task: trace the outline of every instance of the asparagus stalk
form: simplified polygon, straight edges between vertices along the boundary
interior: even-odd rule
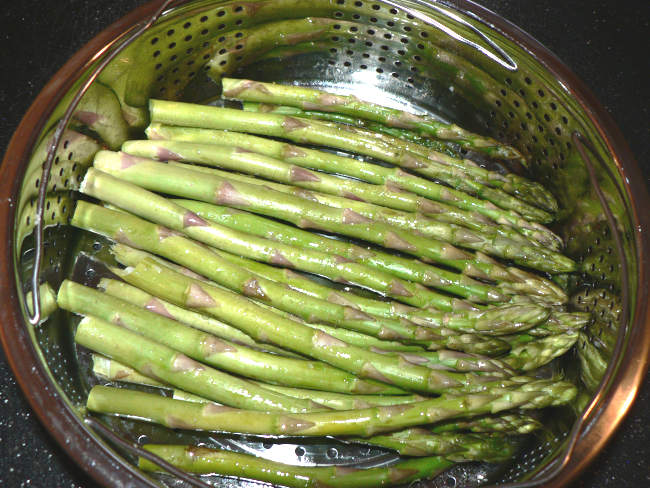
[[[490,307],[480,311],[459,311],[452,313],[445,313],[426,310],[417,310],[410,314],[411,319],[416,323],[433,327],[443,327],[467,333],[479,333],[489,335],[504,335],[528,330],[545,321],[551,313],[549,309],[538,307],[523,307],[519,305],[508,305],[510,306]]]
[[[527,332],[532,335],[542,337],[553,335],[565,334],[566,333],[571,334],[583,328],[591,322],[592,318],[591,314],[583,312],[561,312],[553,310],[548,318],[545,322],[530,329]]]
[[[272,113],[319,120],[340,123],[360,127],[425,146],[439,152],[455,157],[461,157],[461,152],[452,148],[452,143],[429,138],[422,134],[409,129],[390,127],[386,125],[368,120],[338,113],[313,110],[304,110],[296,107],[255,102],[242,102],[242,109],[246,111],[253,112]]]
[[[177,445],[164,445],[148,444],[143,447],[171,464],[188,472],[199,474],[216,474],[257,480],[293,488],[314,488],[322,486],[335,486],[341,488],[372,488],[396,484],[408,483],[420,479],[432,478],[452,466],[453,462],[441,457],[426,457],[401,461],[388,467],[378,467],[363,469],[336,466],[322,467],[309,467],[289,465],[263,459],[250,455],[201,447]],[[139,458],[139,468],[145,471],[159,471],[158,466],[143,458]]]
[[[539,421],[528,415],[514,413],[509,414],[481,416],[467,419],[458,419],[440,422],[434,425],[431,430],[434,433],[439,433],[465,431],[476,433],[488,433],[497,432],[502,433],[525,434],[541,429],[542,425]]]
[[[455,206],[424,198],[433,190],[429,189],[430,181],[403,171],[399,168],[389,168],[326,152],[293,145],[279,141],[231,131],[166,125],[152,122],[146,131],[149,138],[157,140],[166,139],[185,142],[230,145],[282,160],[301,167],[350,176],[375,184],[412,193],[420,197],[403,197],[398,209],[421,213],[439,221],[461,225],[475,231],[488,232],[492,230],[500,236],[528,244],[545,246],[557,250],[562,243],[556,238],[548,239],[544,237],[546,231],[536,234],[530,231],[530,239],[508,225],[499,224],[494,220],[473,210],[464,210]],[[407,200],[411,202],[408,207],[404,208]]]
[[[394,147],[399,147],[399,140],[393,138],[389,142],[379,141],[371,137],[364,137],[347,129],[328,126],[321,122],[276,115],[253,113],[233,109],[154,100],[150,100],[151,118],[153,122],[257,133],[263,135],[286,138],[296,142],[328,146],[344,150],[348,150],[421,172],[426,168],[431,168],[435,162]],[[429,182],[425,196],[436,201],[442,201],[467,210],[475,210],[499,222],[506,223],[521,230],[544,232],[544,227],[531,223],[513,210],[505,209],[455,189]],[[545,215],[537,216],[543,221],[550,221],[550,215],[520,202],[519,209]],[[465,180],[454,175],[454,182],[460,182]]]
[[[335,410],[351,410],[367,408],[378,406],[401,405],[424,400],[427,398],[416,395],[362,395],[358,394],[352,395],[333,392],[289,387],[263,383],[257,383],[260,387],[296,398],[304,399],[308,399]],[[210,401],[179,390],[175,390],[173,396],[174,399],[206,403]]]
[[[319,404],[335,410],[349,410],[384,405],[398,405],[422,400],[426,398],[415,395],[353,395],[324,391],[288,387],[256,382],[260,387],[292,397],[311,400]],[[118,362],[97,354],[93,354],[93,372],[97,375],[111,381],[125,382],[156,387],[168,387],[166,385],[143,375],[129,367]],[[208,399],[174,388],[172,398],[180,400],[202,403],[210,403]]]
[[[392,190],[382,185],[369,184],[306,169],[266,156],[244,150],[237,147],[174,141],[128,141],[121,147],[124,152],[137,156],[158,159],[166,159],[173,155],[173,160],[203,164],[241,172],[284,183],[294,184],[302,188],[316,190],[321,193],[308,193],[306,197],[323,204],[338,208],[348,208],[368,218],[428,237],[511,260],[518,264],[542,271],[556,273],[573,271],[576,265],[572,260],[556,252],[550,252],[535,246],[526,246],[504,238],[489,236],[452,224],[442,223],[417,214],[387,209],[381,206],[390,201],[387,206],[393,208],[402,206],[412,210],[414,205],[400,205],[412,195]],[[273,189],[286,193],[295,194],[295,190],[285,185],[274,185]]]
[[[271,345],[254,341],[250,336],[231,326],[215,319],[174,305],[158,298],[126,283],[113,279],[101,278],[98,288],[108,295],[123,300],[139,307],[175,320],[224,339],[259,350],[292,357],[300,357],[289,352]],[[121,254],[127,246],[116,245],[111,248],[113,254]]]
[[[440,455],[451,461],[467,461],[502,462],[512,457],[516,451],[516,445],[504,436],[497,434],[484,434],[450,433],[434,434],[428,430],[420,428],[412,428],[397,432],[374,436],[367,439],[359,439],[357,442],[383,447],[397,451],[400,455],[419,457]]]
[[[207,244],[229,252],[287,267],[292,267],[309,272],[326,276],[333,280],[356,284],[387,295],[404,302],[418,306],[427,306],[439,298],[438,294],[424,287],[337,256],[262,239],[209,222],[169,200],[122,180],[112,177],[107,174],[91,169],[87,174],[82,185],[81,191],[129,211]],[[459,279],[458,286],[468,287],[478,292],[483,290],[483,285],[466,284],[466,280]],[[152,163],[164,166],[160,163]]]
[[[540,185],[512,174],[504,175],[477,167],[473,161],[454,157],[408,141],[365,129],[331,122],[313,121],[303,118],[291,117],[316,130],[320,138],[324,129],[345,130],[355,135],[356,144],[347,143],[342,149],[355,151],[370,156],[379,158],[402,167],[408,167],[421,174],[444,182],[459,190],[478,195],[505,209],[514,210],[531,220],[544,222],[549,220],[550,214],[510,194],[522,193],[539,206],[546,206],[553,202],[557,211],[557,205],[552,196]],[[268,97],[270,101],[274,97],[267,94],[277,91],[310,91],[309,88],[278,85],[241,80],[226,79],[225,83],[231,86],[231,90],[224,90],[224,97],[231,93],[235,97],[251,100]],[[342,100],[349,98],[320,92],[324,96],[334,100]],[[330,107],[334,112],[339,104],[335,103]],[[259,91],[267,92],[258,97],[255,93]],[[394,111],[413,117],[418,117],[399,111]],[[393,110],[376,106],[381,110]],[[312,108],[323,108],[314,104]],[[401,128],[409,128],[405,124]]]
[[[423,347],[432,351],[447,349],[464,352],[470,354],[477,354],[491,356],[498,356],[510,351],[510,344],[496,337],[490,337],[477,334],[458,334],[454,331],[446,329],[438,329],[437,332],[447,334],[438,339],[429,341],[419,346],[399,342],[382,340],[368,335],[346,329],[336,328],[320,324],[314,324],[304,323],[308,326],[322,331],[338,339],[353,345],[367,349],[375,347],[375,352],[384,353],[389,351],[410,352],[420,353]]]
[[[289,289],[278,283],[254,274],[222,258],[207,248],[192,240],[175,234],[168,229],[127,214],[108,209],[84,202],[79,202],[72,220],[73,225],[131,244],[147,251],[155,253],[205,276],[238,293],[263,300],[275,307],[311,321],[323,321],[390,339],[423,340],[438,337],[434,330],[414,325],[407,322],[383,318],[375,318],[355,309],[326,301]]]
[[[265,352],[270,352],[282,356],[301,358],[300,356],[275,346],[254,341],[250,336],[231,326],[215,319],[177,306],[121,281],[107,278],[101,278],[98,288],[106,293],[106,294],[150,311],[159,314],[221,338]],[[112,253],[117,256],[118,262],[124,264],[120,258],[134,250],[123,245],[117,244],[111,247]],[[144,258],[139,256],[138,261]]]
[[[259,383],[259,386],[292,397],[304,399],[309,399],[321,405],[323,405],[335,410],[352,410],[377,406],[397,405],[408,404],[423,400],[426,398],[418,395],[367,395],[357,394],[353,395],[334,392],[295,388],[276,385]]]
[[[98,376],[107,380],[131,383],[139,385],[158,387],[166,387],[166,384],[138,372],[134,369],[115,360],[99,354],[92,353],[93,367],[93,373]]]
[[[502,362],[484,356],[449,350],[441,350],[434,352],[425,352],[422,348],[405,346],[400,343],[395,343],[396,350],[405,349],[397,354],[407,361],[434,369],[462,372],[486,372],[511,374],[511,369]],[[141,307],[163,315],[169,316],[167,311],[177,309],[182,317],[193,313],[170,304],[125,283],[108,279],[102,279],[99,286],[110,295]],[[385,353],[393,343],[381,339],[373,341],[374,337],[359,334],[358,338],[352,338],[353,344],[356,339],[361,347],[366,347],[381,353]],[[147,252],[136,258],[118,259],[122,264],[134,266],[147,257]],[[342,330],[329,328],[328,331],[343,340],[350,339]],[[119,254],[124,257],[125,251],[129,254],[137,252],[123,245],[116,245]],[[198,314],[201,319],[198,324],[198,328],[202,328],[202,323],[212,319]],[[272,349],[276,354],[287,355],[292,354],[282,349]],[[257,349],[272,348],[270,345],[258,345]],[[446,339],[442,337],[435,341],[437,346]],[[318,327],[313,324],[305,324],[314,327]],[[480,341],[475,337],[475,343]]]
[[[304,110],[295,106],[277,105],[267,103],[251,102],[243,102],[243,109],[248,112],[271,113],[295,117],[318,120],[360,127],[371,131],[409,142],[409,147],[413,148],[413,144],[423,146],[428,149],[451,157],[451,163],[456,167],[467,170],[482,183],[492,188],[498,188],[525,201],[552,213],[557,212],[558,206],[556,198],[541,185],[513,173],[504,174],[476,169],[472,160],[464,159],[460,153],[450,148],[449,142],[445,143],[437,139],[431,139],[429,134],[425,131],[419,131],[415,128],[408,128],[386,125],[362,118],[344,114],[334,111]],[[310,90],[303,87],[287,87],[282,86],[281,90],[285,88],[303,90]],[[246,99],[250,98],[246,90],[244,96],[236,98]],[[274,87],[281,85],[259,84]],[[395,112],[400,112],[393,109],[386,109]],[[332,97],[338,98],[337,94]]]
[[[597,339],[593,338],[591,335],[584,332],[579,332],[577,352],[578,359],[580,363],[580,376],[582,381],[589,391],[595,391],[600,384],[608,368],[608,359],[606,356],[606,351],[603,351],[596,346]]]
[[[377,352],[396,351],[424,352],[423,346],[431,350],[439,350],[446,347],[453,350],[464,351],[469,354],[473,353],[494,356],[507,352],[510,348],[508,344],[495,338],[473,334],[459,334],[452,329],[440,328],[436,329],[436,333],[443,335],[439,338],[428,340],[420,340],[416,341],[418,345],[406,344],[378,338],[351,330],[306,322],[296,316],[272,307],[258,300],[257,305],[291,320],[295,320],[309,327],[323,331],[343,341],[367,349],[373,347],[379,348]],[[135,266],[146,258],[150,258],[159,264],[185,275],[213,285],[219,286],[186,269],[150,254],[121,244],[114,244],[112,250],[118,262],[126,266]],[[476,361],[466,361],[462,359],[448,357],[444,359],[437,357],[432,357],[425,360],[421,358],[414,361],[426,362],[430,368],[435,364],[448,364],[457,360],[459,365],[463,365],[462,371],[486,371],[483,360],[475,357]],[[153,297],[134,287],[117,282],[118,284],[128,287],[129,290],[117,292],[117,297],[129,301],[133,301],[130,290],[134,289],[150,297]],[[263,344],[262,348],[281,355],[292,357],[301,357],[283,349],[277,348],[268,344]],[[501,371],[508,368],[501,364],[497,366],[493,364],[493,371]],[[156,296],[155,300],[166,306],[172,305]],[[202,314],[196,314],[204,318]]]
[[[556,335],[552,335],[534,340],[530,342],[513,347],[509,353],[501,360],[517,371],[526,372],[534,370],[565,354],[576,343],[579,333],[576,331]]]
[[[384,224],[373,222],[349,209],[337,209],[265,188],[228,179],[212,174],[198,174],[194,170],[158,163],[151,160],[118,153],[101,151],[95,159],[95,168],[150,190],[168,193],[178,196],[240,208],[291,222],[302,228],[317,228],[364,240],[440,263],[471,275],[478,275],[499,281],[512,279],[511,274],[496,262],[481,260],[446,243],[405,232]],[[87,176],[81,190],[89,186]]]
[[[381,354],[350,345],[319,330],[281,316],[254,303],[246,298],[179,274],[146,258],[134,268],[129,268],[119,273],[125,281],[178,305],[202,311],[234,325],[253,337],[322,361],[364,378],[376,379],[399,387],[416,391],[434,393],[472,383],[485,383],[493,378],[474,375],[436,371],[409,363],[400,358]]]
[[[198,430],[273,435],[298,435],[303,436],[348,435],[365,437],[415,426],[425,425],[460,416],[471,416],[499,412],[536,403],[540,408],[553,402],[543,392],[518,389],[502,389],[489,393],[448,396],[402,405],[381,406],[357,410],[317,412],[289,414],[285,412],[260,412],[178,400],[132,390],[96,386],[90,391],[87,401],[87,408],[94,412],[133,417],[171,427]],[[574,386],[564,382],[555,382],[554,388],[563,402],[568,402],[575,396],[576,390]]]
[[[277,242],[302,248],[308,250],[317,250],[324,253],[342,256],[350,260],[406,280],[458,294],[468,300],[492,303],[507,301],[507,296],[500,291],[500,287],[510,290],[512,285],[506,284],[489,285],[475,281],[465,276],[445,271],[426,263],[376,250],[369,249],[349,243],[310,232],[260,216],[198,201],[181,199],[174,202],[179,205],[216,224]],[[436,294],[431,297],[431,306],[445,310],[474,308],[468,304]]]
[[[94,317],[87,316],[80,322],[75,335],[75,342],[93,351],[110,357],[135,369],[139,372],[165,383],[170,384],[214,401],[228,405],[264,411],[303,412],[325,408],[310,401],[297,399],[263,389],[250,382],[219,371],[191,359],[185,355],[159,343],[124,328]],[[61,302],[61,308],[68,308]]]
[[[352,395],[287,387],[262,383],[258,383],[261,387],[296,398],[309,399],[319,404],[337,410],[352,410],[376,406],[399,405],[421,401],[426,398],[415,395]],[[496,416],[485,416],[468,419],[459,419],[437,423],[431,428],[431,432],[435,434],[466,431],[476,433],[498,433],[526,434],[542,428],[541,423],[528,415],[520,414],[504,414]],[[166,385],[138,373],[135,370],[103,356],[93,354],[93,372],[111,381],[131,382],[139,384],[161,387]],[[210,401],[180,390],[174,390],[173,399],[206,403]]]
[[[175,202],[214,223],[276,241],[309,249],[316,249],[327,253],[340,255],[368,266],[382,270],[408,280],[431,286],[441,286],[438,275],[439,269],[425,263],[404,258],[375,250],[371,252],[367,249],[299,229],[289,225],[256,215],[202,202],[180,199]],[[530,294],[543,302],[554,303],[565,303],[568,299],[564,292],[548,280],[529,273],[524,273],[511,267],[509,273],[517,275],[517,282],[498,282],[488,291],[490,302],[506,301],[499,295],[523,293]],[[468,307],[459,302],[452,303],[449,310],[449,300],[440,299],[432,304],[437,308],[447,311]],[[453,291],[466,298],[479,299],[458,288],[451,289],[448,282],[442,290]],[[248,182],[236,175],[233,180]]]
[[[233,98],[251,102],[286,105],[308,110],[317,110],[325,112],[342,114],[378,122],[387,126],[420,131],[442,140],[452,141],[467,149],[481,151],[489,155],[507,159],[520,159],[524,157],[515,149],[490,138],[471,133],[453,124],[447,124],[426,116],[421,116],[363,101],[352,95],[337,95],[309,87],[284,85],[229,78],[222,78],[224,98]],[[523,190],[529,191],[530,182],[512,175],[504,178],[494,178],[503,184],[505,178],[513,186],[521,185]],[[521,184],[518,180],[524,180]]]
[[[463,372],[478,372],[489,373],[493,376],[509,376],[514,375],[514,371],[506,364],[499,360],[480,355],[465,353],[449,350],[444,350],[420,352],[413,353],[413,352],[388,351],[379,347],[371,346],[370,350],[383,354],[389,354],[396,355],[407,361],[433,369],[439,370]]]
[[[109,322],[121,325],[152,340],[157,341],[200,362],[244,377],[291,386],[317,389],[347,393],[377,393],[396,392],[394,388],[375,382],[362,380],[355,376],[319,362],[291,358],[260,352],[250,348],[220,339],[172,320],[87,287],[66,280],[62,285],[59,295],[63,306],[68,310],[79,314],[95,316]]]

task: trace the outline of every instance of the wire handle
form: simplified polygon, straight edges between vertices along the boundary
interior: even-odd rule
[[[42,175],[39,187],[35,220],[35,260],[31,277],[32,307],[31,312],[28,305],[24,302],[24,310],[30,324],[35,325],[39,323],[42,318],[40,302],[40,294],[39,290],[41,267],[43,256],[43,221],[46,192],[55,155],[61,141],[63,134],[81,99],[86,93],[91,85],[111,61],[137,38],[150,28],[175,0],[165,0],[152,16],[131,33],[120,45],[108,54],[94,70],[75,95],[62,118],[57,125],[43,166]]]

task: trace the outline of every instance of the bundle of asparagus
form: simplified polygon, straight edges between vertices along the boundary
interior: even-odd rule
[[[97,290],[66,280],[58,290],[58,307],[83,316],[76,331],[75,342],[93,351],[96,374],[116,383],[130,382],[161,388],[162,395],[125,388],[95,386],[86,401],[89,411],[136,418],[173,428],[267,435],[323,436],[390,449],[404,458],[393,466],[360,470],[290,467],[239,454],[189,446],[148,446],[149,450],[187,471],[249,477],[290,486],[380,486],[433,476],[459,461],[503,462],[515,453],[513,439],[541,427],[539,421],[521,412],[566,404],[575,396],[575,386],[558,378],[539,379],[539,369],[570,350],[591,315],[567,310],[568,297],[549,275],[575,271],[575,263],[561,253],[562,240],[542,224],[551,222],[558,205],[545,188],[516,174],[492,172],[425,141],[451,141],[493,155],[521,155],[512,148],[441,122],[314,89],[223,78],[224,96],[248,102],[242,110],[151,100],[148,141],[126,141],[121,152],[99,151],[77,190],[99,202],[77,201],[72,225],[113,240],[111,271],[122,280],[102,279]],[[141,468],[155,471],[156,466],[142,460]],[[304,144],[338,150],[336,154]]]

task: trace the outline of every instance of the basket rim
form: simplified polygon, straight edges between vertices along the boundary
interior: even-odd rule
[[[611,117],[584,82],[580,79],[549,50],[531,36],[510,22],[472,0],[433,0],[452,9],[470,13],[502,35],[527,51],[561,82],[587,113],[614,159],[625,192],[630,199],[637,255],[639,288],[626,351],[615,374],[613,386],[606,391],[587,431],[578,439],[574,454],[549,486],[563,486],[579,475],[611,438],[632,404],[647,370],[650,359],[650,248],[650,214],[644,210],[650,207],[650,199],[641,170],[623,136]],[[23,320],[16,279],[13,245],[13,223],[16,217],[16,206],[11,204],[0,206],[0,295],[5,297],[7,306],[0,308],[0,337],[7,360],[21,389],[40,421],[57,442],[82,469],[104,486],[125,486],[136,481],[148,486],[153,486],[146,476],[122,458],[86,426],[68,402],[61,396],[42,363]],[[11,138],[0,167],[0,198],[9,202],[16,201],[28,157],[46,119],[42,114],[50,114],[65,93],[92,63],[139,23],[148,18],[162,5],[163,0],[152,0],[134,10],[109,26],[87,43],[60,68],[41,91],[24,116]]]

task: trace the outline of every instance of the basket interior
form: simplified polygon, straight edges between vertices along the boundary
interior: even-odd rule
[[[560,220],[553,229],[565,239],[568,255],[580,262],[580,273],[559,277],[572,295],[571,308],[593,311],[595,318],[584,341],[565,359],[552,366],[580,385],[581,392],[573,406],[554,413],[545,434],[532,438],[512,464],[499,466],[474,463],[455,468],[426,486],[472,486],[488,482],[516,481],[530,476],[557,454],[575,418],[597,387],[605,369],[596,369],[586,354],[598,354],[606,362],[611,359],[621,318],[623,293],[628,293],[633,306],[637,263],[627,196],[622,190],[614,161],[588,114],[545,67],[515,43],[468,14],[443,3],[398,2],[340,0],[210,1],[200,0],[169,10],[153,27],[117,56],[96,82],[113,93],[123,120],[107,128],[107,134],[95,132],[78,119],[70,129],[113,147],[123,134],[136,138],[142,131],[148,97],[208,102],[220,94],[220,85],[203,67],[215,55],[222,72],[230,76],[319,87],[354,94],[363,99],[434,116],[509,143],[526,155],[530,165],[508,168],[538,180],[553,192],[561,205]],[[42,279],[56,287],[66,278],[92,285],[109,272],[104,263],[112,262],[103,240],[67,226],[81,172],[57,175],[59,161],[84,159],[94,148],[67,134],[60,143],[49,184]],[[278,440],[219,435],[191,435],[133,421],[104,418],[116,432],[138,442],[191,442],[253,452],[273,460],[299,464],[383,465],[396,457],[383,449],[291,439]],[[72,339],[76,319],[58,310],[45,326],[36,328],[34,338],[58,387],[73,406],[83,407],[88,389],[99,382],[92,373],[89,354],[76,348]],[[15,226],[18,279],[27,293],[34,255],[32,230],[39,176],[52,127],[69,103],[72,92],[64,96],[40,136],[41,143],[28,164],[20,197],[23,206]],[[251,31],[255,26],[304,17],[328,19],[325,29],[318,25],[301,36],[279,37],[277,42],[257,42]],[[611,228],[577,146],[584,139],[594,160],[598,186],[605,196],[617,226]],[[256,482],[215,478],[216,486],[257,486]],[[629,277],[622,290],[621,257],[627,262]],[[184,486],[182,482],[161,475],[160,480],[170,486]],[[620,255],[615,236],[622,238],[624,256]]]

